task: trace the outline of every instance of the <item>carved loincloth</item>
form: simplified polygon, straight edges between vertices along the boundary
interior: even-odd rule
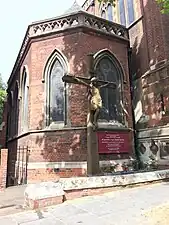
[[[102,98],[101,98],[99,89],[95,87],[92,87],[91,92],[90,106],[90,110],[93,110],[94,111],[99,108],[102,108]]]

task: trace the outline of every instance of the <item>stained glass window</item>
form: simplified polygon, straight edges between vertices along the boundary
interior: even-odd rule
[[[120,17],[120,21],[122,25],[126,26],[126,20],[125,9],[124,0],[119,0],[119,5]]]
[[[14,133],[16,136],[18,129],[18,86],[16,83],[14,94],[14,121],[13,119],[14,123]]]
[[[101,14],[101,17],[105,19],[106,19],[106,12],[103,10]]]
[[[134,13],[133,0],[127,0],[128,15],[128,23],[129,25],[134,22]]]
[[[9,92],[8,95],[8,105],[9,109],[7,121],[8,124],[7,129],[7,134],[8,138],[12,136],[12,109],[13,103],[12,92]]]
[[[108,15],[108,19],[109,21],[113,21],[113,8],[111,4],[109,4],[107,8]]]
[[[63,66],[58,59],[56,59],[53,64],[49,77],[49,94],[50,116],[50,123],[53,122],[60,122],[64,121],[64,105],[65,101],[64,94],[64,81],[63,83],[62,78],[64,75],[64,68]]]
[[[122,111],[120,104],[121,96],[121,77],[114,63],[109,56],[104,56],[97,64],[96,69],[96,73],[100,81],[101,80],[102,80],[116,83],[117,87],[116,89],[108,88],[103,88],[101,89],[101,93],[103,104],[103,106],[100,115],[100,120],[113,121],[117,121],[121,123],[123,122],[123,118]]]
[[[23,129],[27,129],[28,123],[28,97],[29,93],[28,78],[26,70],[24,70],[22,84],[22,127]]]

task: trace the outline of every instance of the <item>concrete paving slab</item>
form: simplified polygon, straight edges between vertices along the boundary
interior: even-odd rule
[[[62,221],[55,219],[57,218],[50,217],[49,218],[45,218],[43,219],[30,222],[22,224],[19,225],[65,225]]]
[[[105,195],[85,197],[79,201],[69,201],[57,206],[49,207],[44,210],[36,212],[34,211],[25,211],[25,212],[6,217],[0,217],[0,225],[45,225],[77,225],[75,224],[92,225],[94,224],[101,225],[153,225],[151,222],[151,218],[148,218],[146,213],[155,208],[165,204],[166,202],[169,206],[169,194],[168,190],[169,186],[169,183],[162,183],[159,185],[151,185],[151,188],[146,186],[133,189],[128,189],[124,191],[114,192],[113,195]]]
[[[78,224],[89,225],[97,224],[98,225],[113,225],[113,223],[111,223],[111,222],[98,217],[97,215],[93,215],[89,213],[82,213],[84,214],[79,214],[72,216],[68,218],[64,218],[63,221],[66,225],[74,225]]]
[[[84,210],[94,214],[98,216],[107,214],[111,212],[112,210],[113,205],[108,204],[104,201],[100,202],[102,201],[98,202],[100,201],[92,201],[94,202],[90,202],[89,204],[86,203],[76,204],[76,208],[77,207]]]
[[[4,218],[0,218],[0,225],[18,225],[18,223],[11,217],[2,217]]]
[[[21,213],[13,215],[12,216],[13,220],[14,218],[18,223],[19,224],[30,222],[36,221],[39,220],[46,218],[52,217],[50,216],[52,215],[48,212],[42,211],[43,210],[39,210],[35,211],[28,211],[25,213]]]
[[[62,219],[62,220],[66,218],[70,218],[72,216],[80,214],[83,215],[81,214],[86,213],[86,211],[75,206],[70,204],[61,204],[63,205],[58,205],[58,206],[48,211],[49,212],[56,218],[58,219]]]

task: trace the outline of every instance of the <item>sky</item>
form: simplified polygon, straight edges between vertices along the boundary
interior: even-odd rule
[[[28,25],[33,22],[44,19],[58,16],[65,12],[74,2],[74,0],[27,0],[29,1],[23,0],[0,0],[0,72],[4,81],[7,82],[9,77],[11,73],[20,48]],[[84,0],[77,0],[80,6],[83,4]]]

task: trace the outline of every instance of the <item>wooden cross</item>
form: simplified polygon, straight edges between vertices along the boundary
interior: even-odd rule
[[[76,76],[69,74],[65,74],[62,78],[63,82],[69,83],[80,84],[82,84],[77,80],[81,80],[83,82],[87,83],[89,86],[91,82],[91,78],[93,77],[89,78],[88,78]],[[116,84],[113,82],[106,81],[102,80],[97,80],[97,86],[100,87],[104,87],[105,84],[106,86],[106,88],[111,88],[115,89],[116,88]]]
[[[91,124],[91,119],[93,116],[91,111],[90,109],[88,113],[87,124],[87,153],[88,151],[87,158],[87,171],[88,175],[95,175],[100,173],[99,160],[98,147],[96,131],[95,133]],[[88,86],[92,88],[92,80],[90,80],[94,77],[96,77],[94,71],[93,55],[89,55],[89,70],[90,78],[80,77],[82,76],[76,76],[69,74],[65,74],[62,79],[64,82],[69,83],[79,84]],[[115,83],[97,79],[93,85],[98,89],[102,88],[103,87],[111,88],[115,89],[116,88],[116,84]],[[95,112],[94,110],[95,116],[97,110]]]
[[[89,70],[90,78],[80,77],[82,76],[76,76],[69,74],[65,74],[62,79],[64,83],[65,82],[67,83],[82,84],[75,78],[77,78],[83,82],[88,83],[86,84],[90,84],[91,82],[92,77],[97,77],[94,71],[94,61],[93,54],[89,54],[88,56],[89,62]],[[116,88],[116,84],[115,83],[102,80],[97,80],[97,86],[99,87],[106,86],[106,88],[111,88],[115,89]]]

